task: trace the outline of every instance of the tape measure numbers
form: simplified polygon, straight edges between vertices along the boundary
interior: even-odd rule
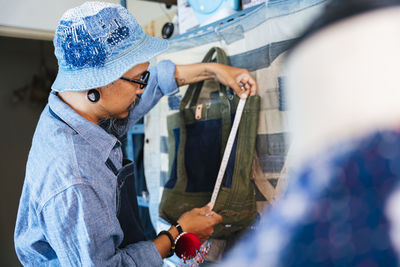
[[[240,99],[237,108],[232,128],[231,129],[225,149],[220,167],[217,177],[215,185],[213,191],[210,203],[211,203],[211,210],[213,209],[218,195],[223,178],[233,146],[238,129],[240,121],[246,101],[246,99]]]

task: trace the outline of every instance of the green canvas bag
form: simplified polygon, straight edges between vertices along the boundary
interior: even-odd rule
[[[206,205],[210,200],[233,121],[239,99],[231,90],[221,84],[214,86],[214,92],[210,93],[210,99],[204,103],[200,103],[199,96],[203,94],[203,81],[189,86],[181,101],[179,113],[173,114],[167,117],[169,141],[169,179],[165,185],[159,208],[160,216],[171,223],[177,220],[184,212]],[[222,216],[223,222],[214,228],[213,238],[223,239],[250,226],[257,215],[254,186],[250,180],[252,171],[252,163],[259,117],[260,97],[256,95],[248,98],[242,115],[238,131],[221,187],[213,210]],[[228,58],[222,49],[214,47],[206,55],[202,62],[211,62],[214,54],[216,53],[216,61],[225,64],[229,64]]]

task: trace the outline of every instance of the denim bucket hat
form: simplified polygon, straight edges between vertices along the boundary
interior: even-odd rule
[[[144,33],[134,17],[121,5],[103,2],[87,2],[82,5],[66,11],[61,18],[56,30],[53,42],[58,63],[58,74],[51,88],[56,92],[71,91],[83,91],[104,86],[118,79],[126,72],[135,65],[146,62],[167,49],[169,43],[162,38],[151,37]]]

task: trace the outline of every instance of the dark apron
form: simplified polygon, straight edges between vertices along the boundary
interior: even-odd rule
[[[134,163],[129,160],[124,160],[123,167],[119,170],[117,169],[110,159],[107,158],[106,165],[115,175],[117,180],[117,187],[116,191],[117,201],[116,205],[117,207],[117,217],[124,234],[124,238],[120,246],[122,248],[129,244],[146,240],[142,224],[139,219],[139,214],[134,175]],[[56,114],[49,108],[50,114],[59,120],[65,122]]]
[[[118,170],[109,158],[106,162],[107,167],[116,175],[117,181],[116,203],[117,207],[117,217],[124,233],[124,239],[120,246],[122,248],[129,244],[146,240],[143,228],[139,218],[139,214],[136,191],[134,175],[134,163],[129,160],[125,160],[122,168]]]

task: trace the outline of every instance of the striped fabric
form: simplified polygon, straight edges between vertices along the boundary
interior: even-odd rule
[[[320,11],[327,0],[271,0],[266,4],[262,4],[240,12],[228,18],[176,37],[170,40],[169,49],[164,53],[157,57],[157,61],[169,59],[178,64],[199,63],[209,49],[214,46],[222,47],[229,57],[231,65],[249,69],[258,82],[259,88],[258,93],[261,97],[261,108],[259,125],[254,158],[253,178],[256,185],[257,203],[259,212],[276,197],[284,177],[283,172],[286,156],[288,150],[287,109],[286,102],[284,98],[284,71],[282,67],[285,52],[301,32]],[[157,225],[158,220],[157,215],[158,203],[161,196],[162,188],[168,177],[168,142],[166,116],[178,111],[179,103],[187,87],[181,87],[180,93],[160,100],[159,104],[146,116],[145,129],[146,137],[148,141],[145,145],[145,167],[148,186],[151,198],[150,205],[153,223]]]

